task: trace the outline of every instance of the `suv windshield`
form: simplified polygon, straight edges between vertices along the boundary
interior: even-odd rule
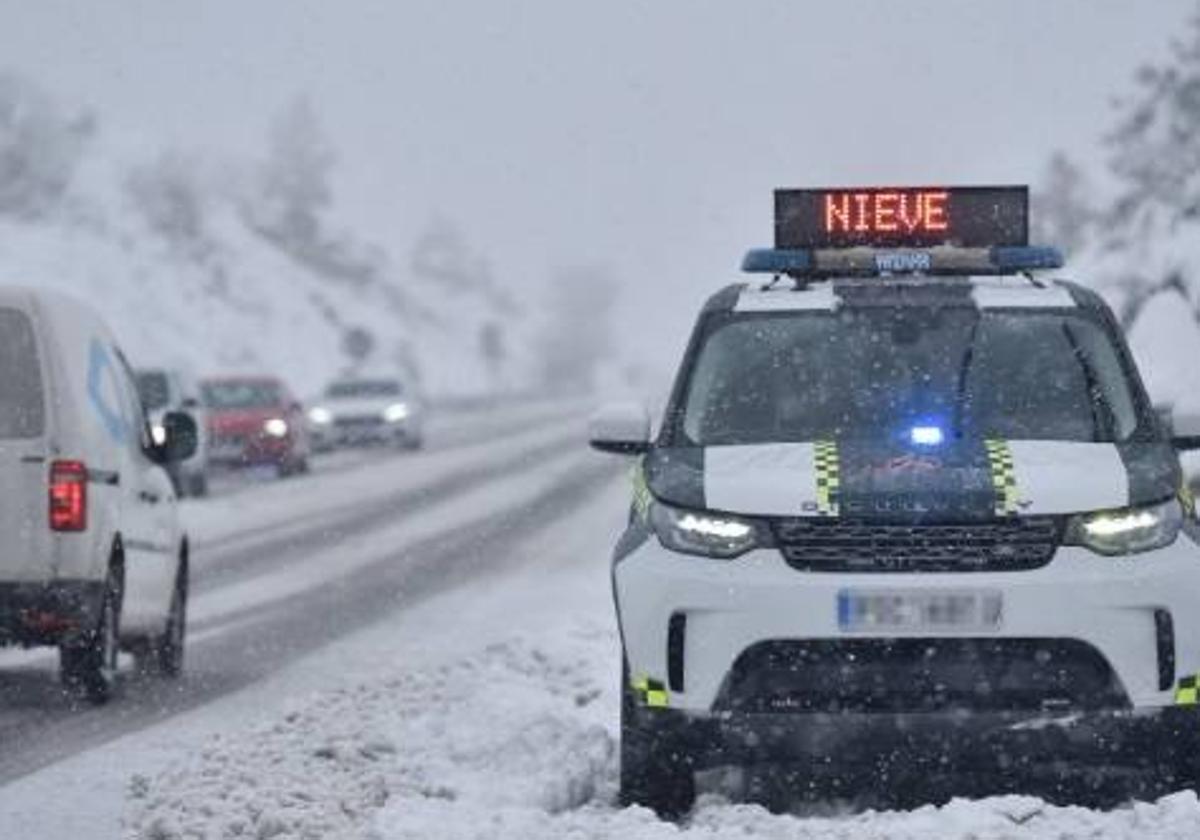
[[[170,398],[170,391],[167,376],[161,372],[142,372],[137,374],[136,379],[138,392],[144,409],[150,411],[166,407]]]
[[[37,348],[32,324],[25,314],[14,309],[0,308],[0,438],[31,438],[42,434],[44,423],[44,404]]]
[[[326,391],[326,397],[333,399],[351,399],[381,397],[401,397],[402,389],[398,382],[391,380],[362,380],[360,381],[344,381],[331,384]]]
[[[915,424],[935,424],[960,437],[1081,441],[1118,441],[1132,434],[1138,423],[1137,405],[1118,352],[1104,329],[1084,315],[1055,312],[1011,312],[905,306],[734,317],[709,333],[690,374],[682,416],[682,438],[696,445],[744,444],[901,435]]]
[[[279,388],[275,383],[247,381],[248,382],[228,382],[206,383],[203,387],[204,402],[208,407],[220,409],[262,408],[279,406],[282,401]]]

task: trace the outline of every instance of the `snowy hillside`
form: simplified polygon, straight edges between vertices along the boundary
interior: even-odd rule
[[[302,393],[309,393],[350,363],[343,351],[343,337],[349,328],[364,328],[377,338],[376,366],[416,364],[430,393],[473,393],[488,387],[471,328],[487,315],[474,301],[442,301],[432,294],[410,304],[396,300],[393,288],[385,283],[343,284],[313,271],[247,229],[232,211],[213,221],[213,250],[201,259],[188,259],[170,251],[123,218],[99,227],[75,223],[0,222],[0,269],[5,283],[60,287],[99,306],[119,334],[135,364],[179,364],[199,373],[214,371],[280,371]]]
[[[58,287],[96,304],[113,325],[136,365],[180,365],[200,375],[212,372],[275,372],[284,375],[298,392],[307,396],[354,362],[347,351],[347,334],[356,333],[368,368],[399,370],[420,379],[430,395],[471,394],[493,391],[497,379],[521,388],[528,372],[518,352],[527,345],[515,304],[485,276],[472,275],[473,257],[451,228],[426,237],[410,262],[403,252],[399,259],[340,230],[328,185],[331,156],[322,150],[319,130],[303,111],[276,130],[265,161],[250,165],[168,155],[135,156],[111,141],[88,117],[68,119],[27,81],[0,76],[0,169],[5,175],[5,189],[0,196],[0,283]],[[502,343],[502,359],[486,358],[486,332],[493,346]]]

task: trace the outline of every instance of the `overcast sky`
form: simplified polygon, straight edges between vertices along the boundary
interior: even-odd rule
[[[639,353],[673,355],[703,296],[731,279],[742,249],[771,240],[770,189],[782,185],[1030,182],[1055,147],[1097,163],[1096,139],[1111,122],[1111,97],[1126,90],[1134,67],[1158,55],[1196,5],[1195,0],[915,0],[870,2],[649,0],[630,2],[395,0],[105,0],[0,0],[0,61],[38,79],[64,102],[92,105],[112,135],[246,156],[259,150],[269,116],[296,94],[309,93],[340,153],[342,215],[400,256],[434,213],[455,219],[511,285],[541,287],[552,265],[584,261],[608,262],[625,282],[626,334]]]

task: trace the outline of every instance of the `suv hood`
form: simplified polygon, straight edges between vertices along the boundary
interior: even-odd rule
[[[654,449],[645,461],[647,485],[657,498],[679,506],[751,515],[780,516],[840,516],[845,518],[981,520],[1004,516],[1067,514],[1161,502],[1179,492],[1181,478],[1178,461],[1168,443],[1120,444],[1043,441],[965,441],[920,451],[900,444],[862,441]]]

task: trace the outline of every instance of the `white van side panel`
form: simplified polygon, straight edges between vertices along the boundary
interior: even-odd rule
[[[128,418],[124,417],[112,383],[113,361],[105,348],[113,343],[111,333],[98,317],[69,298],[39,292],[40,311],[46,328],[53,381],[49,401],[55,420],[55,433],[48,459],[82,460],[92,474],[120,479],[122,453],[129,427]],[[55,577],[62,579],[103,579],[118,523],[122,518],[120,489],[118,484],[88,481],[89,528],[84,533],[55,534]]]
[[[182,540],[173,488],[166,472],[144,452],[146,428],[135,386],[113,336],[101,318],[82,303],[45,290],[0,288],[0,303],[26,313],[34,324],[40,349],[46,419],[44,439],[33,442],[31,452],[13,450],[16,464],[0,463],[0,489],[22,493],[20,509],[0,498],[0,525],[8,518],[26,525],[21,538],[0,544],[0,583],[103,582],[118,536],[123,549],[126,582],[122,635],[126,638],[162,631],[169,610]],[[52,532],[49,527],[48,492],[50,469],[55,460],[81,461],[88,470],[88,527],[80,533]],[[20,464],[23,456],[38,458],[36,463]],[[16,469],[18,464],[34,471],[30,476]]]
[[[44,402],[52,389],[49,361],[39,314],[33,304],[33,297],[25,290],[5,290],[0,293],[0,309],[15,311],[26,318],[33,333],[33,348],[37,358],[43,401],[43,422],[40,436],[0,438],[0,543],[0,584],[43,580],[52,574],[53,548],[48,523],[48,443],[54,433],[54,411]]]

